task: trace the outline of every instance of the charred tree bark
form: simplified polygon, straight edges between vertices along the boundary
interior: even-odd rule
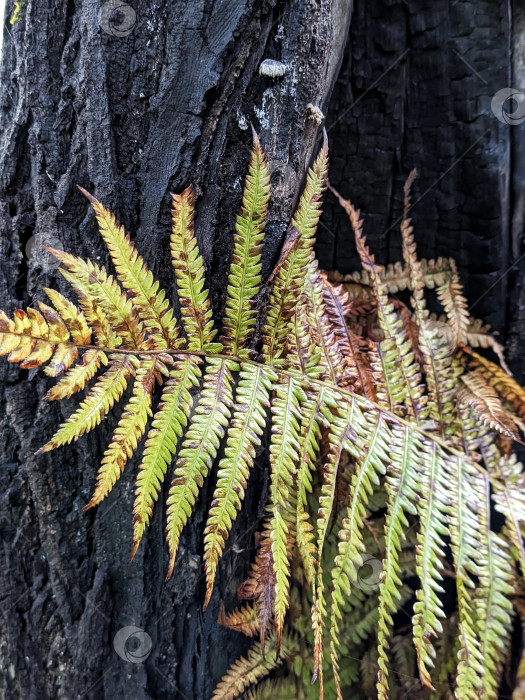
[[[271,159],[275,189],[265,264],[271,266],[316,142],[319,125],[309,117],[308,103],[324,107],[334,82],[346,39],[351,8],[345,0],[284,2],[249,0],[196,0],[190,3],[69,1],[31,0],[17,9],[9,2],[4,46],[0,167],[1,307],[11,310],[43,297],[42,286],[63,287],[58,274],[39,246],[47,242],[106,264],[107,257],[88,206],[74,185],[81,184],[117,213],[167,291],[174,292],[168,245],[170,225],[169,193],[194,182],[198,196],[198,239],[205,258],[215,311],[220,318],[232,242],[232,231],[252,142],[248,123],[253,122]],[[1,588],[3,689],[10,697],[159,697],[208,698],[221,675],[245,647],[242,638],[216,625],[220,597],[231,602],[247,568],[265,486],[264,473],[254,474],[245,510],[235,528],[211,605],[203,615],[202,524],[210,489],[206,489],[185,535],[173,580],[164,583],[167,560],[163,533],[164,513],[160,503],[137,559],[129,564],[134,460],[111,496],[94,514],[81,512],[92,490],[100,456],[116,422],[109,416],[99,432],[50,457],[36,458],[32,455],[75,404],[53,407],[39,402],[49,384],[43,375],[33,379],[3,362],[0,442],[2,446],[1,523],[4,560]],[[130,663],[117,656],[112,645],[119,629],[132,626],[145,630],[153,642],[145,663]],[[286,75],[279,79],[258,75],[259,64],[268,57],[286,64]]]

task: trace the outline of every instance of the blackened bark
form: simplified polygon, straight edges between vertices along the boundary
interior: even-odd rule
[[[318,124],[309,116],[308,103],[324,108],[334,82],[347,35],[350,7],[346,0],[297,1],[217,0],[166,3],[134,0],[100,16],[98,0],[30,0],[17,9],[8,1],[6,27],[2,68],[0,182],[1,307],[11,310],[43,298],[42,286],[64,287],[56,272],[37,246],[47,242],[106,264],[107,259],[88,206],[74,186],[80,183],[118,214],[168,293],[174,292],[168,254],[169,194],[194,181],[198,196],[197,234],[206,262],[215,313],[220,317],[235,213],[239,205],[251,140],[249,121],[253,122],[270,157],[278,194],[272,207],[265,266],[271,266],[317,138]],[[202,526],[210,493],[208,484],[185,533],[174,579],[165,584],[164,507],[158,507],[136,560],[129,564],[134,460],[109,498],[93,513],[81,512],[92,490],[100,457],[117,419],[110,416],[98,432],[52,455],[36,458],[32,455],[76,404],[72,401],[56,407],[39,403],[50,382],[40,373],[34,380],[4,362],[1,366],[1,527],[3,543],[1,672],[6,697],[208,698],[225,669],[245,648],[244,640],[215,624],[220,597],[231,602],[247,568],[266,480],[261,470],[253,476],[245,510],[234,527],[211,606],[203,615]],[[117,630],[133,625],[145,631],[152,640],[152,650],[145,663],[124,662],[112,648]],[[280,59],[288,68],[282,80],[258,75],[263,58]]]

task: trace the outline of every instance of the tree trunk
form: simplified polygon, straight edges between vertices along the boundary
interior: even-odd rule
[[[232,232],[251,144],[249,125],[252,121],[271,160],[275,189],[267,240],[265,271],[271,269],[320,129],[306,106],[310,103],[323,109],[333,85],[346,40],[351,6],[344,0],[294,1],[218,0],[183,2],[109,2],[30,0],[16,9],[8,5],[2,69],[2,138],[0,160],[1,306],[9,311],[43,298],[43,286],[66,287],[41,245],[50,244],[107,265],[108,260],[89,207],[74,185],[83,185],[117,214],[169,294],[174,291],[168,246],[170,223],[169,193],[194,182],[198,197],[197,236],[206,262],[214,309],[220,318],[232,242]],[[166,584],[167,552],[163,534],[164,512],[160,502],[135,562],[130,562],[134,459],[112,494],[94,513],[82,511],[94,486],[97,465],[117,420],[112,415],[95,434],[49,456],[32,456],[75,405],[73,400],[57,406],[39,403],[50,384],[42,372],[35,378],[2,362],[1,439],[3,450],[1,528],[4,540],[5,573],[1,583],[3,692],[9,697],[133,697],[209,698],[217,681],[245,647],[242,637],[216,625],[220,598],[231,603],[247,568],[265,488],[264,471],[253,475],[246,505],[232,535],[212,603],[203,614],[202,526],[210,495],[208,484],[184,536],[175,574]],[[282,79],[258,75],[262,59],[281,60],[287,71]],[[126,636],[131,625],[141,629],[125,647]],[[148,656],[144,663],[129,663],[130,653]]]
[[[193,0],[189,3],[64,1],[30,0],[17,11],[8,3],[2,70],[0,166],[0,307],[9,311],[43,298],[43,285],[66,289],[52,263],[38,248],[47,243],[107,265],[108,260],[87,203],[74,186],[80,183],[116,212],[170,296],[174,290],[167,243],[170,223],[169,193],[194,182],[198,196],[197,235],[205,260],[216,318],[221,316],[234,221],[248,159],[252,121],[271,160],[274,186],[264,263],[266,275],[274,261],[320,130],[308,104],[325,111],[331,150],[330,180],[363,211],[369,243],[382,263],[401,259],[398,228],[403,182],[412,167],[419,168],[412,213],[421,257],[449,255],[457,259],[474,315],[490,322],[507,342],[521,381],[525,375],[517,365],[525,340],[522,177],[525,170],[524,127],[500,123],[491,111],[491,96],[503,87],[525,88],[523,36],[525,17],[517,1],[355,0],[350,30],[351,1],[345,0]],[[4,572],[0,585],[2,639],[0,665],[7,697],[145,697],[209,698],[218,679],[246,647],[243,638],[216,625],[219,602],[234,603],[236,587],[246,573],[267,485],[264,468],[253,470],[245,506],[232,532],[210,608],[203,614],[202,527],[210,496],[209,482],[184,533],[175,575],[165,584],[167,563],[162,496],[134,563],[129,563],[135,458],[112,493],[96,511],[81,512],[91,493],[100,457],[116,424],[115,416],[74,445],[37,458],[32,455],[76,405],[73,400],[57,407],[39,402],[51,384],[41,372],[33,378],[2,361],[0,444],[2,451],[0,530],[4,541]],[[347,271],[358,267],[348,223],[328,194],[317,249],[322,267]],[[143,631],[126,648],[144,663],[127,662],[118,631],[133,625]],[[265,58],[280,60],[288,69],[283,79],[258,75]]]

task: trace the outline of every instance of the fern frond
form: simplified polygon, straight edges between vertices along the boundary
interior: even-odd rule
[[[456,262],[451,258],[444,258],[440,257],[436,259],[421,259],[420,261],[425,288],[432,289],[444,284],[450,279]],[[395,262],[385,266],[382,273],[383,280],[387,287],[388,294],[392,294],[409,289],[410,285],[410,270],[400,262]],[[344,275],[337,271],[331,271],[327,273],[329,281],[343,284],[344,290],[348,291],[351,299],[358,290],[364,291],[363,287],[371,286],[372,282],[371,276],[367,270],[349,273]]]
[[[312,492],[312,477],[321,441],[321,428],[327,426],[332,418],[331,409],[336,409],[336,403],[330,392],[324,387],[317,387],[311,396],[308,392],[301,408],[302,417],[301,430],[299,438],[299,457],[296,482],[297,488],[296,530],[297,544],[303,565],[306,578],[309,584],[313,585],[315,578],[315,560],[317,553],[314,541],[314,533],[307,509],[307,495]]]
[[[100,267],[89,259],[85,261],[70,254],[50,248],[45,248],[52,254],[68,269],[58,268],[62,275],[71,285],[84,303],[89,305],[85,311],[88,322],[97,325],[98,317],[89,306],[90,302],[95,302],[107,316],[113,330],[121,336],[123,346],[135,349],[141,347],[144,339],[144,333],[142,323],[138,320],[136,312],[131,301],[111,275],[108,275],[104,267]]]
[[[45,369],[48,376],[57,376],[71,365],[78,354],[77,349],[69,343],[70,335],[68,329],[57,313],[52,309],[44,304],[40,303],[40,312],[29,307],[27,311],[15,310],[13,320],[0,310],[0,355],[8,355],[7,360],[12,363],[20,363],[21,368],[30,369],[43,365],[51,359],[50,363]]]
[[[471,575],[479,576],[478,559],[478,549],[483,531],[478,512],[478,504],[484,502],[486,498],[485,476],[473,469],[465,459],[448,457],[447,468],[449,475],[449,529],[456,576],[456,584],[458,603],[460,649],[458,653],[458,661],[456,681],[456,696],[468,700],[479,698],[481,693],[481,679],[484,673],[484,660],[481,653],[474,602],[474,593],[475,585]]]
[[[292,509],[295,497],[293,484],[299,455],[300,406],[306,399],[304,392],[298,383],[289,377],[275,386],[275,394],[272,404],[272,432],[270,448],[270,460],[272,472],[268,508],[274,567],[276,579],[275,588],[275,622],[278,650],[280,643],[286,611],[288,607],[290,566],[290,550],[295,534],[295,513]]]
[[[198,403],[179,452],[167,500],[167,521],[166,532],[170,555],[170,560],[167,577],[171,576],[174,566],[181,533],[192,511],[198,494],[217,454],[220,442],[230,421],[233,402],[232,388],[233,382],[232,371],[238,366],[230,361],[213,358],[208,362]]]
[[[108,369],[99,378],[79,407],[61,426],[49,442],[39,449],[36,454],[47,452],[61,445],[67,444],[95,428],[107,414],[114,404],[120,400],[131,376],[135,371],[139,360],[133,355],[111,355]]]
[[[167,467],[176,451],[177,442],[187,424],[192,405],[192,399],[189,392],[191,388],[198,385],[200,370],[195,357],[187,356],[175,364],[163,389],[160,403],[152,423],[145,446],[142,460],[136,482],[136,496],[133,512],[133,544],[131,559],[133,559],[137,551],[145,529],[149,523],[154,504],[157,498],[165,476]]]
[[[507,374],[513,376],[505,360],[504,349],[502,345],[496,341],[494,337],[490,332],[490,325],[484,323],[478,319],[471,319],[470,323],[467,329],[466,336],[466,344],[472,348],[478,348],[491,349],[497,357],[501,367]],[[447,325],[444,332],[448,329]]]
[[[131,241],[112,213],[105,208],[99,201],[82,188],[78,188],[89,199],[95,212],[99,226],[100,232],[107,246],[115,267],[119,279],[123,287],[133,294],[133,301],[145,326],[154,340],[158,348],[174,348],[181,347],[182,340],[178,338],[178,331],[175,318],[164,291],[159,288],[159,283],[155,280]]]
[[[238,381],[233,414],[227,436],[225,455],[219,463],[216,486],[206,525],[204,543],[205,550],[204,557],[207,580],[207,591],[204,605],[206,608],[211,596],[218,562],[243,499],[249,476],[255,457],[255,451],[260,442],[262,433],[266,423],[266,410],[269,404],[269,394],[276,377],[274,372],[268,367],[241,364],[240,377]]]
[[[461,380],[466,387],[457,391],[457,400],[471,407],[475,412],[477,419],[515,441],[522,442],[511,414],[505,410],[496,390],[486,380],[482,373],[475,371],[461,375]]]
[[[522,465],[514,454],[501,459],[499,468],[497,473],[491,475],[491,485],[494,492],[493,496],[495,508],[504,515],[512,543],[515,549],[516,558],[519,563],[522,575],[525,575],[525,543],[524,539],[525,517],[525,476]]]
[[[463,289],[460,282],[455,261],[450,260],[451,272],[450,277],[447,281],[436,287],[436,294],[443,307],[447,317],[448,325],[452,330],[453,336],[452,346],[455,349],[458,345],[467,341],[467,336],[471,320],[468,310],[468,304],[463,294]]]
[[[253,145],[248,173],[246,177],[241,210],[237,217],[233,251],[227,289],[228,293],[224,314],[221,340],[227,352],[242,357],[248,357],[247,342],[255,325],[256,314],[255,303],[261,280],[261,257],[270,191],[270,173],[266,157],[260,145],[257,134],[253,131]]]
[[[43,365],[48,375],[64,374],[45,398],[54,401],[86,388],[86,398],[39,453],[70,442],[97,426],[130,385],[127,402],[104,455],[89,508],[106,497],[145,436],[145,445],[136,480],[132,558],[136,553],[171,463],[175,462],[167,502],[167,535],[171,576],[181,535],[225,439],[204,535],[207,607],[221,558],[243,500],[265,429],[270,428],[270,486],[255,561],[238,597],[254,602],[227,615],[221,606],[219,622],[260,638],[248,656],[232,667],[214,697],[231,697],[246,690],[282,661],[280,653],[289,647],[295,657],[274,688],[312,700],[317,692],[340,699],[362,693],[385,700],[389,691],[389,671],[419,674],[425,692],[447,697],[454,682],[457,699],[496,698],[511,629],[511,598],[521,588],[515,577],[515,563],[525,572],[525,475],[510,446],[525,427],[525,392],[502,366],[489,362],[466,344],[492,349],[501,359],[502,351],[481,323],[469,318],[453,261],[418,261],[409,213],[412,173],[406,184],[402,228],[404,263],[381,268],[368,248],[358,210],[337,195],[348,214],[364,270],[335,287],[318,271],[313,249],[327,167],[326,133],[324,145],[311,170],[278,260],[261,291],[261,257],[269,194],[269,168],[256,136],[236,227],[221,343],[217,343],[202,261],[194,233],[194,196],[192,187],[173,197],[173,228],[170,245],[181,311],[180,327],[163,291],[112,214],[88,194],[117,272],[115,278],[95,264],[49,248],[61,263],[60,271],[79,297],[75,305],[53,289],[45,289],[51,305],[0,316],[0,353],[27,370]],[[444,576],[455,577],[457,608],[444,626]],[[446,312],[439,319],[427,312],[426,290],[434,289]],[[360,571],[382,558],[379,592]],[[393,618],[416,594],[411,625],[401,626]],[[401,677],[391,697],[422,693]],[[411,291],[411,306],[390,295],[402,289]],[[491,523],[491,495],[505,522]],[[378,631],[376,649],[362,655],[374,628]],[[374,665],[373,672],[357,674],[359,657]],[[158,407],[152,412],[154,385],[163,385]],[[458,642],[453,652],[443,646],[456,629]],[[452,565],[443,553],[450,540]],[[325,637],[329,624],[330,660]]]
[[[362,444],[368,444],[368,450],[359,458],[356,470],[352,477],[346,514],[338,535],[338,551],[332,571],[330,632],[331,633],[330,654],[338,695],[341,696],[338,669],[339,627],[346,596],[350,595],[353,583],[357,581],[357,571],[362,562],[361,555],[364,549],[362,532],[367,511],[366,507],[370,496],[379,482],[380,477],[385,473],[388,462],[392,436],[384,421],[383,415],[379,414],[374,425],[361,437]]]
[[[103,351],[95,350],[88,350],[83,354],[82,363],[72,366],[61,378],[47,393],[44,398],[45,401],[51,401],[69,398],[75,393],[84,389],[97,372],[101,365],[108,365],[108,359],[106,355]]]
[[[448,498],[447,489],[447,474],[442,457],[435,443],[429,445],[423,443],[422,448],[425,453],[419,467],[423,470],[419,475],[421,486],[417,503],[417,508],[421,525],[417,536],[416,559],[416,572],[420,581],[420,586],[416,594],[416,601],[414,605],[413,628],[413,637],[416,650],[420,677],[425,686],[434,689],[429,671],[433,667],[436,654],[432,639],[437,639],[443,630],[441,621],[445,616],[443,602],[440,597],[444,590],[441,584],[443,580],[444,538],[449,533],[446,526]]]
[[[377,305],[379,323],[385,337],[380,346],[380,354],[383,365],[385,379],[388,383],[388,393],[390,402],[394,410],[403,404],[409,415],[417,420],[425,418],[426,410],[420,371],[409,340],[400,319],[388,297],[388,290],[382,279],[381,272],[368,248],[363,232],[363,223],[359,213],[348,200],[344,200],[337,190],[330,188],[348,215],[354,234],[358,251],[364,269],[369,272]]]
[[[487,548],[478,550],[479,569],[480,573],[476,591],[475,606],[483,669],[481,698],[499,698],[498,691],[504,662],[508,654],[512,625],[512,604],[510,598],[513,594],[515,577],[508,546],[502,537],[491,531],[487,531]]]
[[[339,350],[347,365],[348,369],[344,377],[354,386],[356,393],[363,393],[365,397],[373,401],[375,397],[375,392],[369,374],[369,370],[364,363],[358,337],[349,329],[346,319],[350,314],[352,306],[348,298],[348,293],[344,291],[342,285],[335,285],[329,282],[325,273],[320,273],[323,285],[323,296],[326,314],[334,330],[334,334],[338,344]]]
[[[233,700],[241,695],[251,685],[268,675],[270,671],[280,666],[286,658],[293,656],[298,651],[298,643],[295,637],[287,634],[283,635],[280,647],[280,652],[276,652],[276,636],[272,634],[268,640],[266,654],[263,655],[260,643],[255,643],[248,652],[246,657],[241,657],[232,665],[215,690],[212,700]]]
[[[238,631],[249,637],[253,637],[259,632],[259,622],[258,611],[254,605],[245,605],[227,614],[225,610],[224,604],[221,603],[217,623],[221,625],[233,630]]]
[[[238,587],[238,597],[243,600],[253,600],[257,606],[261,647],[264,655],[266,633],[271,621],[274,609],[276,577],[273,560],[271,536],[268,523],[266,522],[262,533],[259,538],[258,549],[255,561],[252,565],[249,577]]]
[[[304,285],[304,271],[308,264],[314,244],[317,225],[320,215],[320,199],[325,187],[325,182],[328,164],[328,144],[325,132],[323,146],[312,167],[308,173],[306,185],[290,226],[301,234],[298,243],[285,260],[274,280],[268,304],[268,311],[263,334],[263,356],[269,363],[282,355],[297,299]]]
[[[189,186],[181,195],[172,194],[172,232],[170,240],[170,246],[173,266],[177,282],[177,290],[181,312],[181,318],[188,341],[188,349],[193,350],[204,350],[221,349],[220,345],[216,348],[209,347],[216,334],[213,323],[211,306],[208,297],[208,292],[204,285],[204,264],[198,248],[194,233],[194,194],[193,187]]]
[[[132,456],[145,431],[148,418],[151,414],[152,393],[155,382],[156,360],[145,358],[136,372],[132,395],[122,414],[119,424],[115,430],[110,444],[104,454],[97,478],[97,484],[93,495],[89,502],[83,509],[86,510],[100,503],[109,493],[120,476],[128,459]]]
[[[388,696],[388,657],[387,652],[390,629],[393,623],[392,615],[396,610],[400,595],[401,580],[400,576],[401,570],[399,556],[406,529],[409,528],[408,513],[415,515],[419,480],[416,467],[421,461],[422,440],[406,427],[394,430],[394,443],[390,452],[392,458],[386,481],[389,504],[385,526],[385,554],[379,594],[378,643],[378,661],[379,667],[377,689],[379,700],[385,700]]]
[[[474,351],[463,346],[462,351],[466,358],[467,365],[469,369],[479,371],[489,385],[493,387],[505,401],[509,403],[513,411],[520,419],[525,419],[525,390],[510,376],[500,367],[496,364],[488,360]]]
[[[70,301],[57,291],[47,288],[43,289],[51,301],[57,312],[61,320],[64,321],[70,332],[73,343],[79,345],[90,345],[92,334],[84,314]]]
[[[304,296],[307,302],[307,318],[311,340],[319,355],[318,366],[324,371],[318,375],[336,385],[347,386],[357,377],[351,373],[351,367],[349,363],[349,358],[345,356],[337,341],[333,326],[327,314],[324,301],[323,284],[320,274],[317,269],[317,262],[313,257],[308,265],[304,290]]]
[[[323,551],[329,523],[332,516],[337,480],[337,471],[343,449],[356,455],[355,444],[358,440],[356,429],[363,427],[363,417],[356,402],[352,402],[343,409],[336,410],[329,428],[327,453],[323,459],[323,478],[319,502],[317,522],[317,545],[318,563],[317,580],[314,590],[314,598],[312,608],[312,618],[314,630],[314,679],[319,676],[322,696],[323,678],[322,674],[323,654],[323,631],[326,612],[322,563]],[[336,394],[333,398],[334,403],[341,404],[340,398]]]

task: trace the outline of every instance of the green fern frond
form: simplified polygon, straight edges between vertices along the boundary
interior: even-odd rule
[[[364,693],[394,700],[413,690],[406,680],[391,682],[397,666],[418,677],[428,691],[447,698],[454,682],[457,698],[496,697],[510,637],[516,564],[525,572],[525,476],[509,445],[525,427],[525,392],[506,370],[501,350],[482,324],[469,318],[453,261],[418,261],[409,213],[411,175],[406,186],[402,228],[404,263],[381,269],[367,247],[359,214],[348,201],[340,199],[350,218],[364,270],[333,286],[319,270],[312,251],[327,167],[327,139],[311,170],[276,265],[261,291],[261,256],[269,193],[269,168],[256,136],[235,233],[221,341],[217,344],[202,260],[193,231],[194,194],[191,188],[173,197],[173,230],[170,243],[181,317],[176,318],[166,296],[112,214],[88,194],[117,272],[115,279],[98,265],[49,248],[61,263],[60,271],[79,297],[75,305],[53,289],[45,289],[51,304],[0,315],[0,354],[27,370],[42,366],[49,376],[62,376],[44,398],[57,401],[86,388],[86,397],[39,453],[70,442],[97,426],[130,385],[127,402],[103,458],[90,508],[108,495],[143,438],[145,443],[136,481],[132,558],[136,553],[170,465],[174,463],[167,503],[167,535],[171,576],[183,529],[223,446],[204,534],[205,606],[209,603],[221,557],[239,511],[264,433],[271,427],[269,454],[270,484],[256,557],[238,596],[254,603],[219,618],[228,627],[259,635],[260,642],[224,679],[215,697],[235,697],[281,664],[280,647],[293,655],[277,686],[306,700],[349,697]],[[368,586],[362,571],[372,559],[383,568],[378,586]],[[431,288],[444,306],[444,317],[429,316],[426,295]],[[442,592],[447,575],[456,578],[457,610]],[[412,625],[399,625],[397,612],[414,601]],[[467,343],[496,352],[501,366],[476,353]],[[490,497],[504,520],[500,529],[490,522]],[[410,304],[390,296],[401,288],[411,291]],[[443,639],[455,635],[458,641],[445,651]],[[375,664],[372,673],[359,668],[360,660]],[[445,603],[453,621],[443,623]],[[376,632],[377,647],[365,652]]]
[[[456,576],[456,583],[458,603],[460,649],[458,653],[458,661],[456,681],[456,696],[468,700],[480,697],[484,670],[479,638],[477,634],[477,624],[474,600],[474,582],[471,575],[479,576],[478,559],[478,549],[483,532],[476,504],[482,504],[485,499],[485,477],[474,470],[467,461],[458,458],[447,458],[447,469],[449,476],[449,529]]]
[[[335,399],[327,389],[321,386],[316,388],[312,395],[307,394],[301,408],[302,416],[301,430],[299,438],[299,456],[296,481],[297,487],[297,498],[296,529],[297,543],[307,581],[310,585],[314,585],[317,550],[314,541],[314,529],[307,509],[308,501],[308,494],[312,492],[312,477],[321,443],[321,431],[329,424],[332,417],[332,411],[337,405]]]
[[[188,349],[193,350],[221,350],[220,344],[215,348],[209,346],[216,334],[212,318],[212,312],[208,297],[208,292],[204,285],[204,267],[194,234],[194,196],[193,187],[189,186],[181,195],[172,194],[172,231],[170,242],[173,266],[177,282],[177,289],[181,311],[181,318],[188,341]]]
[[[147,421],[151,413],[152,393],[155,381],[155,359],[145,359],[136,372],[132,395],[122,414],[118,425],[114,432],[111,442],[104,454],[97,478],[97,483],[95,491],[89,502],[83,509],[86,510],[100,503],[109,493],[120,476],[128,459],[133,455],[145,431]]]
[[[487,531],[486,549],[478,548],[479,578],[475,596],[475,611],[480,641],[480,651],[484,669],[481,696],[488,699],[499,697],[498,692],[504,660],[508,653],[512,626],[512,604],[510,598],[514,592],[515,576],[508,545],[502,537],[491,531]],[[483,523],[488,529],[488,522]],[[486,516],[488,521],[488,510]]]
[[[524,537],[525,525],[525,477],[523,466],[517,459],[515,454],[501,458],[498,471],[492,475],[491,483],[494,493],[493,497],[496,510],[505,516],[506,524],[515,553],[516,560],[519,564],[522,575],[525,575],[525,541]]]
[[[222,359],[211,359],[207,365],[202,388],[195,411],[178,455],[174,473],[167,501],[167,524],[166,531],[170,554],[170,560],[167,577],[171,576],[173,570],[181,532],[191,514],[200,489],[217,454],[220,442],[230,421],[233,403],[232,387],[233,383],[232,371],[238,367],[235,363]]]
[[[355,473],[352,477],[346,514],[338,535],[338,551],[332,572],[331,597],[331,611],[330,628],[331,632],[330,651],[331,660],[339,698],[340,694],[338,667],[339,626],[345,601],[345,596],[349,596],[357,577],[357,570],[362,563],[361,554],[364,550],[363,537],[363,520],[366,516],[368,499],[379,483],[379,479],[386,471],[392,436],[380,413],[372,427],[367,426],[367,432],[361,437],[362,443],[369,445],[364,457],[360,457]]]
[[[44,288],[45,292],[51,301],[59,316],[65,323],[70,332],[72,341],[75,345],[86,345],[90,344],[92,334],[84,314],[73,304],[60,293],[55,290]],[[43,307],[48,309],[50,307]]]
[[[152,423],[145,446],[143,458],[136,481],[136,496],[133,512],[133,544],[131,559],[133,559],[137,551],[145,529],[149,523],[154,504],[158,497],[167,469],[176,450],[178,440],[187,424],[192,405],[190,389],[198,384],[200,376],[200,369],[195,358],[189,355],[182,360],[178,361],[170,372],[170,377],[164,386],[160,403]]]
[[[413,434],[406,428],[394,430],[394,442],[390,451],[391,461],[386,480],[386,488],[388,495],[388,509],[385,527],[385,554],[379,594],[378,643],[378,661],[379,667],[377,689],[379,700],[387,699],[388,695],[388,640],[393,622],[392,615],[397,610],[397,604],[401,596],[400,591],[401,584],[399,556],[406,529],[411,527],[406,514],[416,515],[416,505],[420,481],[416,466],[422,461],[421,453],[422,443],[419,436]]]
[[[108,359],[106,355],[103,351],[93,350],[88,350],[83,354],[82,363],[71,367],[58,382],[55,386],[51,387],[43,399],[47,401],[60,400],[66,398],[70,398],[73,394],[84,389],[91,379],[95,376],[101,365],[108,365]]]
[[[85,261],[69,254],[49,248],[45,248],[52,254],[68,269],[58,268],[62,275],[71,285],[86,305],[91,301],[95,302],[107,316],[112,328],[121,336],[123,346],[135,349],[141,347],[144,339],[143,324],[137,319],[137,315],[131,301],[110,274],[108,276],[106,270],[93,263],[89,259]],[[89,322],[96,323],[97,317],[93,317],[92,310],[88,307],[87,317]]]
[[[238,381],[233,414],[228,431],[225,455],[219,463],[216,486],[206,525],[204,543],[205,549],[204,558],[207,578],[206,607],[211,596],[218,562],[223,550],[234,520],[241,505],[252,465],[254,461],[256,447],[260,445],[261,436],[266,423],[266,411],[269,404],[269,395],[276,377],[273,371],[264,367],[246,364],[241,366],[240,377]]]
[[[270,172],[266,157],[260,145],[258,137],[253,131],[253,145],[249,168],[245,183],[241,210],[237,217],[232,259],[227,290],[228,294],[224,314],[221,340],[227,352],[245,358],[250,355],[245,347],[255,325],[256,315],[255,300],[261,281],[261,257],[270,191]]]
[[[133,294],[133,300],[141,319],[159,348],[174,348],[181,347],[182,341],[178,337],[178,331],[173,313],[163,291],[155,280],[122,227],[111,213],[95,198],[82,188],[78,188],[89,199],[95,212],[99,226],[100,232],[107,246],[122,286]]]
[[[306,185],[290,226],[300,234],[299,242],[286,258],[274,280],[268,304],[268,309],[265,327],[263,333],[263,356],[268,363],[282,355],[289,330],[294,307],[304,285],[304,272],[310,259],[314,244],[317,225],[320,215],[320,200],[324,190],[328,164],[328,144],[325,132],[323,147],[308,174]]]
[[[43,446],[36,454],[44,453],[63,445],[68,444],[85,433],[94,429],[106,416],[115,403],[119,401],[123,394],[130,378],[135,372],[139,360],[133,355],[111,355],[109,367],[96,383],[75,413],[71,415],[55,434],[50,441]]]
[[[299,453],[299,440],[301,416],[300,406],[306,397],[300,385],[292,379],[288,377],[273,388],[275,392],[271,407],[272,413],[272,434],[270,448],[271,480],[268,509],[275,575],[276,576],[274,609],[277,638],[277,648],[279,648],[289,596],[290,556],[291,545],[295,536],[295,517],[291,506],[294,501],[294,480]]]
[[[441,621],[445,616],[441,595],[444,591],[443,586],[444,537],[449,534],[446,526],[448,497],[447,490],[447,477],[443,459],[435,444],[429,446],[425,444],[421,446],[425,453],[420,465],[423,471],[419,475],[421,486],[417,503],[417,509],[421,525],[417,536],[416,559],[416,571],[420,581],[420,586],[416,594],[416,601],[414,605],[413,628],[413,637],[417,655],[420,677],[424,685],[433,689],[430,671],[434,666],[436,654],[433,644],[433,639],[438,639],[443,630]]]

